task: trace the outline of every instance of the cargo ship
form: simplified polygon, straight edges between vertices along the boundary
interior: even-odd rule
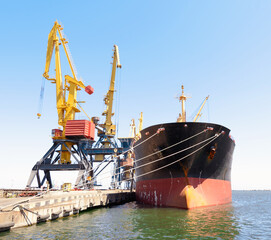
[[[182,112],[179,116],[177,122],[154,125],[143,129],[140,136],[135,142],[133,147],[135,156],[135,160],[134,164],[136,180],[136,198],[139,203],[156,206],[167,207],[173,207],[187,209],[230,203],[232,198],[231,183],[231,173],[232,159],[235,143],[230,134],[230,130],[223,126],[217,124],[193,121],[186,123],[185,102],[187,98],[184,94],[183,85],[182,87],[182,95],[178,98],[182,104]]]

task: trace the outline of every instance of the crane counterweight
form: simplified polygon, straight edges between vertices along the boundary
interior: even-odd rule
[[[89,85],[85,88],[85,92],[87,92],[90,96],[94,91],[94,89]]]

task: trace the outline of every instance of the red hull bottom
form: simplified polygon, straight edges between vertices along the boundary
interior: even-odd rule
[[[231,185],[230,181],[211,179],[187,178],[173,178],[171,179],[161,179],[141,181],[136,183],[136,198],[138,202],[145,204],[157,206],[168,207],[174,207],[186,209],[190,209],[207,206],[218,205],[223,204],[230,203],[232,198]]]

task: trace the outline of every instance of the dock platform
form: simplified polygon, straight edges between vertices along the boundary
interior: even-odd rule
[[[135,200],[135,192],[128,190],[90,190],[88,191],[72,191],[68,192],[60,191],[51,191],[43,193],[39,196],[10,198],[0,198],[0,232],[12,228],[28,226],[42,222],[72,215],[91,208],[98,207],[102,207],[130,202]]]

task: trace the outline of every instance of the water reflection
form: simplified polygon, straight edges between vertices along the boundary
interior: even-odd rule
[[[186,211],[188,210],[183,210],[171,208],[146,208],[138,209],[134,214],[133,221],[134,231],[140,233],[139,239],[149,238],[154,239],[161,239],[165,238],[174,239],[210,239],[214,238],[229,239],[233,239],[239,234],[238,225],[234,216],[234,208],[230,205],[223,205],[214,207],[202,208]]]

